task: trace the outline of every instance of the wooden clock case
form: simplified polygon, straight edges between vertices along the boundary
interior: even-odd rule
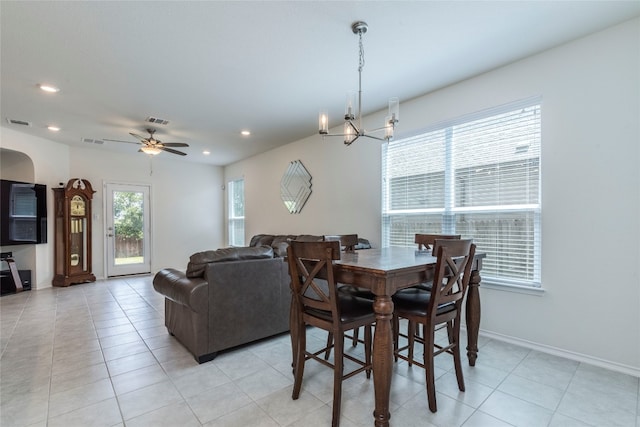
[[[91,282],[96,280],[92,270],[92,241],[91,237],[92,223],[92,215],[91,204],[94,192],[89,181],[77,178],[69,180],[64,187],[54,189],[55,225],[54,276],[52,286],[67,286],[78,283]]]

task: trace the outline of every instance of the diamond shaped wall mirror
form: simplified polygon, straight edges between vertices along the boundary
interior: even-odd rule
[[[311,176],[303,165],[301,161],[297,160],[290,163],[281,180],[281,197],[285,206],[290,213],[300,213],[311,193]]]

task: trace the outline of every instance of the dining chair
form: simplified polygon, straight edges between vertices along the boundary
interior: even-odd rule
[[[414,236],[414,241],[418,246],[418,251],[430,251],[435,257],[434,244],[436,239],[461,239],[461,235],[445,234],[428,234],[416,233]],[[410,334],[410,331],[415,331],[416,336],[420,336],[419,324],[415,324],[411,321],[409,321],[407,327],[407,334],[401,333],[399,328],[394,327],[394,331],[396,331],[400,337],[408,338]],[[428,291],[431,289],[431,280],[418,284],[413,287],[398,291],[402,293],[412,293],[414,288],[416,288]],[[409,349],[411,358],[413,355],[413,348]],[[395,337],[396,342],[398,337]]]
[[[325,235],[324,238],[325,241],[339,241],[341,246],[341,250],[345,252],[351,252],[355,251],[355,247],[357,246],[359,242],[357,234],[348,234],[344,235]]]
[[[288,248],[288,262],[294,301],[292,328],[294,359],[294,383],[292,399],[297,400],[300,394],[305,364],[307,360],[313,359],[334,370],[332,426],[337,427],[340,421],[340,415],[342,384],[344,380],[364,371],[369,379],[372,371],[371,354],[372,326],[375,321],[375,315],[370,301],[347,294],[339,293],[334,276],[334,262],[340,259],[340,241],[302,242],[292,241]],[[334,350],[333,364],[319,355],[328,352],[326,347],[316,351],[308,351],[306,340],[306,330],[308,325],[329,331],[335,338],[330,345]],[[364,361],[344,352],[344,332],[365,326],[364,349]],[[348,359],[359,366],[353,370],[344,374],[344,359]]]
[[[400,292],[393,295],[394,309],[394,356],[426,369],[426,385],[429,408],[433,413],[437,411],[435,388],[434,363],[434,356],[444,353],[452,354],[459,391],[465,391],[460,352],[460,325],[463,300],[469,284],[476,247],[471,240],[435,239],[434,248],[437,258],[431,290],[414,288],[409,292]],[[415,329],[408,329],[409,335],[407,346],[399,347],[397,331],[400,317],[424,326],[422,337],[416,336]],[[435,331],[447,327],[447,345],[441,345],[435,342]],[[413,358],[413,347],[415,342],[422,343],[424,347],[422,363]],[[409,351],[408,355],[403,354],[404,349]]]
[[[415,244],[418,244],[418,250],[433,250],[433,246],[436,239],[461,239],[461,235],[437,234],[426,234],[416,233],[414,237]]]
[[[354,251],[359,242],[358,235],[356,234],[347,234],[345,235],[325,235],[324,237],[325,241],[340,241],[341,250],[348,253]],[[352,295],[361,298],[365,298],[371,300],[372,304],[376,296],[368,290],[350,285],[338,285],[338,292]],[[352,331],[351,336],[347,335],[352,341],[352,346],[357,346],[358,342],[363,342],[359,337],[359,328]],[[324,359],[328,359],[330,352],[330,345],[333,337],[331,333],[329,333],[327,344],[328,349]]]

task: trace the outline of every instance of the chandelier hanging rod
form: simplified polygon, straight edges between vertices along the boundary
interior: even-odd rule
[[[362,136],[382,141],[388,141],[392,139],[395,126],[399,120],[399,103],[398,98],[391,98],[389,101],[389,112],[382,127],[368,131],[362,127],[362,71],[365,65],[363,44],[362,37],[368,30],[368,26],[366,22],[362,21],[355,21],[351,26],[353,33],[359,36],[358,88],[357,123],[354,123],[356,117],[353,113],[353,108],[354,100],[352,94],[348,94],[345,110],[344,123],[344,133],[340,134],[328,134],[328,114],[325,112],[321,112],[319,118],[319,132],[323,137],[328,136],[339,136],[344,137],[344,143],[349,146],[357,139]],[[384,138],[372,135],[371,133],[385,130]]]

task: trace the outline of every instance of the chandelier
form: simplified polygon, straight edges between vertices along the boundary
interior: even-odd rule
[[[396,124],[399,120],[399,102],[398,98],[389,98],[388,114],[382,127],[367,131],[362,126],[362,70],[364,66],[364,51],[362,39],[363,34],[367,32],[368,26],[366,22],[358,21],[353,23],[351,27],[354,34],[358,35],[359,39],[359,55],[357,105],[357,115],[354,115],[355,93],[351,91],[347,96],[344,119],[344,132],[341,134],[328,134],[329,125],[327,112],[321,112],[319,116],[319,134],[323,136],[339,136],[344,137],[344,142],[347,146],[351,144],[360,137],[366,137],[382,141],[388,141],[393,138],[394,130]],[[382,137],[371,135],[373,133],[385,131]]]

